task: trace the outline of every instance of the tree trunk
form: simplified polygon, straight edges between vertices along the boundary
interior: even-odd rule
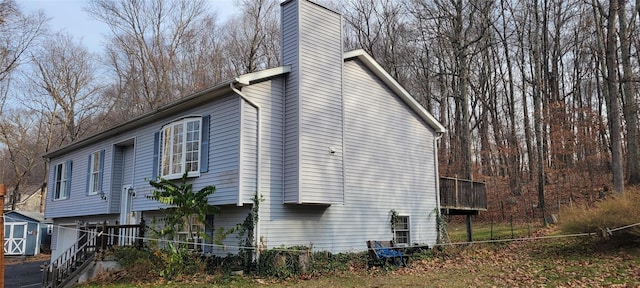
[[[543,118],[542,96],[545,89],[543,71],[543,60],[540,42],[540,28],[541,24],[539,20],[538,4],[534,3],[535,30],[532,36],[533,47],[534,71],[534,91],[533,95],[534,107],[534,124],[536,148],[537,177],[538,181],[537,191],[538,193],[538,206],[542,212],[542,219],[543,225],[546,225],[546,219],[544,214],[545,200],[545,193],[544,188],[545,184],[544,169],[544,165],[543,132],[542,134]]]
[[[626,0],[620,0],[619,18],[620,38],[622,71],[621,80],[624,103],[623,111],[626,124],[627,146],[627,165],[628,185],[635,185],[640,184],[640,155],[638,133],[638,111],[635,87],[633,81],[633,74],[631,66],[630,39],[630,33],[626,17],[625,4]]]
[[[609,12],[607,22],[607,36],[605,56],[607,71],[607,76],[606,83],[608,92],[607,103],[608,115],[610,134],[612,160],[613,188],[616,193],[624,193],[624,185],[621,131],[620,109],[617,76],[617,55],[616,26],[615,24],[619,6],[618,0],[610,0],[609,5]]]

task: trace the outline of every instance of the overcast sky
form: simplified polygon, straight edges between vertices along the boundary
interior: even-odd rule
[[[20,0],[16,2],[26,14],[42,9],[50,20],[52,30],[57,31],[63,30],[72,35],[78,39],[82,39],[82,43],[95,53],[102,52],[102,47],[103,35],[109,33],[107,26],[104,24],[91,18],[83,9],[88,0]],[[217,11],[219,21],[223,21],[236,12],[235,5],[236,0],[210,0],[210,6]]]

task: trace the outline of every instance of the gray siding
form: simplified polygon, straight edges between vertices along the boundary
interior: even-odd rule
[[[236,227],[236,225],[241,224],[250,213],[250,206],[240,207],[232,207],[226,206],[221,209],[219,214],[214,216],[214,229],[222,228],[229,229]],[[239,251],[240,238],[236,232],[227,236],[222,242],[224,246],[223,247],[215,246],[209,251],[220,256],[226,256],[230,253],[236,255]]]
[[[88,195],[87,178],[88,164],[88,156],[93,152],[104,149],[105,151],[105,159],[111,159],[111,150],[108,144],[102,142],[101,144],[80,149],[66,156],[50,159],[49,166],[50,172],[48,176],[47,191],[51,191],[46,196],[46,203],[45,218],[50,218],[96,214],[108,214],[108,201],[102,200],[99,195]],[[66,185],[72,185],[67,199],[53,200],[55,182],[53,173],[55,165],[66,161],[72,160],[71,181]],[[104,165],[103,192],[108,192],[108,184],[110,181],[110,175],[111,165],[110,161],[105,161]]]
[[[140,173],[133,187],[143,187],[137,188],[136,197],[133,201],[133,211],[139,211],[154,210],[161,206],[155,201],[150,200],[145,197],[152,193],[151,187],[143,180],[153,175],[153,147],[154,133],[159,130],[163,125],[181,117],[191,115],[210,115],[209,170],[198,177],[191,179],[194,191],[201,189],[205,186],[210,185],[216,186],[216,192],[210,197],[210,203],[218,205],[234,204],[238,202],[240,134],[240,98],[236,95],[230,95],[214,100],[210,104],[186,111],[165,121],[161,121],[149,127],[138,138],[136,150],[136,174]]]
[[[366,240],[389,240],[393,237],[389,224],[389,211],[394,208],[400,215],[411,216],[411,242],[433,244],[436,238],[435,219],[436,200],[434,138],[435,132],[425,123],[365,67],[357,60],[345,62],[344,107],[345,111],[344,158],[345,182],[346,187],[344,205],[317,206],[281,205],[279,197],[274,194],[264,200],[260,210],[260,235],[268,247],[314,244],[314,249],[340,252],[364,250]]]
[[[211,114],[210,131],[209,173],[207,177],[199,176],[205,180],[202,184],[212,184],[216,186],[217,190],[213,197],[212,204],[236,204],[238,201],[239,169],[240,137],[240,112],[239,114],[241,100],[237,95],[233,95],[224,99],[220,103],[213,106],[214,109]]]
[[[342,156],[343,138],[342,87],[342,29],[341,16],[335,12],[305,0],[287,2],[283,7],[283,26],[297,31],[287,31],[283,35],[283,63],[294,65],[287,81],[286,107],[285,178],[285,203],[310,203],[333,204],[343,202],[344,192]]]
[[[261,121],[260,130],[261,137],[259,153],[260,161],[260,173],[259,193],[265,199],[276,199],[276,205],[282,205],[283,185],[283,138],[284,132],[283,117],[284,113],[283,108],[284,79],[275,79],[259,83],[243,88],[242,91],[249,98],[260,106]],[[249,137],[245,137],[245,144],[248,150],[255,150],[255,145],[258,143]],[[243,195],[245,203],[252,203],[252,198],[255,194],[255,191],[248,191]],[[255,114],[245,113],[243,122],[255,122]],[[255,165],[255,161],[245,157],[245,162],[251,165]],[[249,132],[250,135],[256,135],[255,133]]]
[[[116,146],[112,146],[113,156],[111,159],[112,166],[111,173],[106,173],[111,175],[111,180],[110,193],[108,194],[109,208],[109,213],[119,213],[120,205],[121,194],[123,183],[124,163],[124,155],[122,147]]]
[[[291,65],[291,71],[286,77],[285,106],[285,111],[284,168],[285,179],[284,183],[286,191],[284,201],[289,202],[298,203],[300,198],[298,192],[300,188],[299,177],[299,137],[299,107],[300,103],[299,94],[299,58],[298,51],[300,43],[298,39],[299,31],[298,11],[299,5],[299,1],[291,1],[282,7],[281,25],[282,41],[281,47],[282,55],[281,57],[283,65]]]
[[[217,190],[210,200],[215,205],[237,204],[239,184],[240,124],[240,99],[236,94],[214,99],[209,105],[204,105],[194,109],[188,110],[150,125],[138,128],[110,139],[50,160],[50,172],[55,165],[66,160],[73,160],[70,198],[63,200],[52,201],[53,193],[47,193],[47,208],[44,217],[53,218],[119,213],[121,186],[133,184],[137,195],[132,202],[132,211],[143,211],[159,209],[158,203],[145,197],[152,191],[147,181],[153,178],[153,159],[154,135],[163,125],[181,117],[189,115],[211,115],[210,125],[209,172],[201,173],[200,177],[191,179],[194,189],[198,190],[207,185],[215,185]],[[105,149],[103,188],[107,197],[106,201],[101,199],[99,195],[87,195],[87,167],[89,154],[100,149]],[[129,162],[118,161],[125,151],[116,144],[128,141],[135,137],[135,151],[127,151],[131,157]],[[48,191],[53,191],[53,173],[49,173]]]
[[[241,102],[242,118],[242,146],[240,163],[241,167],[240,182],[240,187],[242,203],[251,203],[252,196],[256,194],[257,164],[257,126],[258,118],[256,108],[243,101]]]

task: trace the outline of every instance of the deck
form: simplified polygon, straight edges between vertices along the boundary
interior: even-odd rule
[[[484,182],[447,177],[440,177],[440,204],[442,213],[448,215],[477,215],[481,211],[487,211],[487,197],[486,186]]]

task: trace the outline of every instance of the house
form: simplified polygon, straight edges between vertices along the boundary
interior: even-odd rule
[[[4,211],[16,210],[20,211],[35,212],[44,213],[44,202],[42,201],[46,194],[46,190],[42,187],[34,185],[28,185],[25,187],[21,188],[22,193],[14,191],[11,191],[9,195],[4,198],[8,200],[4,205]]]
[[[52,225],[51,221],[45,220],[42,213],[36,212],[16,211],[4,212],[4,251],[5,255],[22,256],[31,256],[39,254],[42,249],[48,249],[51,239],[51,235]]]
[[[261,196],[254,238],[265,248],[312,244],[314,250],[340,252],[366,250],[366,240],[395,238],[399,244],[433,244],[437,238],[436,217],[438,198],[437,140],[446,129],[363,50],[343,52],[342,19],[338,13],[307,0],[292,0],[282,3],[282,66],[240,76],[184,98],[127,122],[46,154],[50,167],[45,217],[53,219],[52,259],[76,242],[78,224],[104,222],[126,224],[161,216],[158,203],[145,197],[153,192],[147,180],[159,177],[178,180],[185,172],[195,191],[207,185],[215,185],[217,190],[208,201],[220,207],[222,213],[211,218],[215,227],[231,227],[241,223],[250,211],[255,194]],[[393,233],[389,223],[392,209],[397,213],[399,223]],[[228,247],[238,246],[238,238],[229,237],[225,240]]]

